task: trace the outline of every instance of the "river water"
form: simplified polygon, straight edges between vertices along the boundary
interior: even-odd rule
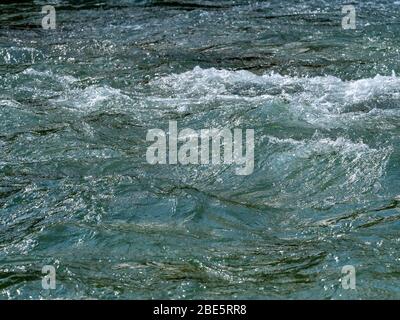
[[[1,1],[0,12],[0,299],[94,298],[174,299],[270,299],[297,298],[329,299],[400,298],[400,161],[400,61],[400,1],[354,1],[357,29],[342,29],[342,1],[190,1],[56,1],[56,30],[44,30],[41,25],[43,1]],[[254,173],[236,176],[233,165],[153,165],[146,163],[146,132],[154,127],[167,130],[169,121],[177,121],[179,128],[251,128],[255,130]],[[42,267],[49,264],[56,269],[56,290],[42,289]],[[352,264],[356,271],[356,290],[344,290],[341,281],[343,267]]]

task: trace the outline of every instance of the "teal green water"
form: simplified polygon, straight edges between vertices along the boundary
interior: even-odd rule
[[[199,299],[296,299],[301,298],[330,299],[400,298],[400,211],[400,80],[399,75],[400,1],[364,1],[356,3],[356,30],[342,30],[341,1],[187,1],[60,1],[57,6],[57,30],[41,29],[41,1],[1,2],[0,13],[0,299],[74,298]],[[255,169],[249,176],[234,175],[234,166],[151,165],[146,163],[147,129],[168,127],[168,121],[177,120],[179,128],[255,128]],[[341,285],[341,268],[347,264],[356,267],[356,290],[344,290]],[[42,266],[53,265],[56,269],[56,290],[42,290]]]

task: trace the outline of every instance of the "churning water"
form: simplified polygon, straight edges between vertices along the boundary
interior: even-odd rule
[[[0,298],[312,298],[321,299],[400,298],[400,76],[400,2],[390,1],[363,1],[356,3],[356,30],[342,30],[341,1],[199,1],[57,1],[57,29],[44,31],[41,25],[43,1],[1,2],[0,9]],[[182,128],[251,128],[255,130],[254,173],[246,176],[234,175],[233,166],[151,165],[146,162],[146,132],[153,128],[166,129],[172,119]],[[357,290],[344,290],[340,281],[345,264],[356,267]],[[55,290],[42,290],[42,266],[53,265],[57,273]]]

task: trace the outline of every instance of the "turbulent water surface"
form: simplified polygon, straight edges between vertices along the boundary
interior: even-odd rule
[[[363,1],[356,3],[356,30],[342,30],[341,1],[195,1],[125,1],[56,1],[57,27],[54,31],[41,29],[43,1],[1,2],[0,13],[0,298],[107,298],[216,298],[314,298],[319,299],[400,298],[400,124],[400,23],[400,1]],[[250,176],[235,175],[233,166],[151,165],[146,162],[146,132],[153,127],[167,129],[169,120],[176,120],[180,128],[253,128],[255,132],[255,168]],[[343,265],[355,266],[357,290],[343,290],[340,280]],[[56,290],[42,290],[42,266],[56,266]]]

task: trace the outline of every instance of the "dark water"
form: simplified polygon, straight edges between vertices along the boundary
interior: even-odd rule
[[[43,1],[4,2],[0,3],[0,298],[187,298],[314,298],[319,299],[400,298],[400,209],[400,79],[396,74],[400,72],[400,1],[356,1],[357,29],[342,30],[341,1],[148,1],[57,1],[57,30],[42,30],[41,25]],[[168,120],[177,120],[179,127],[202,128],[255,128],[255,167],[252,175],[238,177],[229,166],[150,165],[146,163],[147,129],[168,127]],[[353,265],[357,272],[357,290],[343,290],[340,280],[343,265]],[[42,290],[42,266],[53,265],[57,271],[57,290]]]

